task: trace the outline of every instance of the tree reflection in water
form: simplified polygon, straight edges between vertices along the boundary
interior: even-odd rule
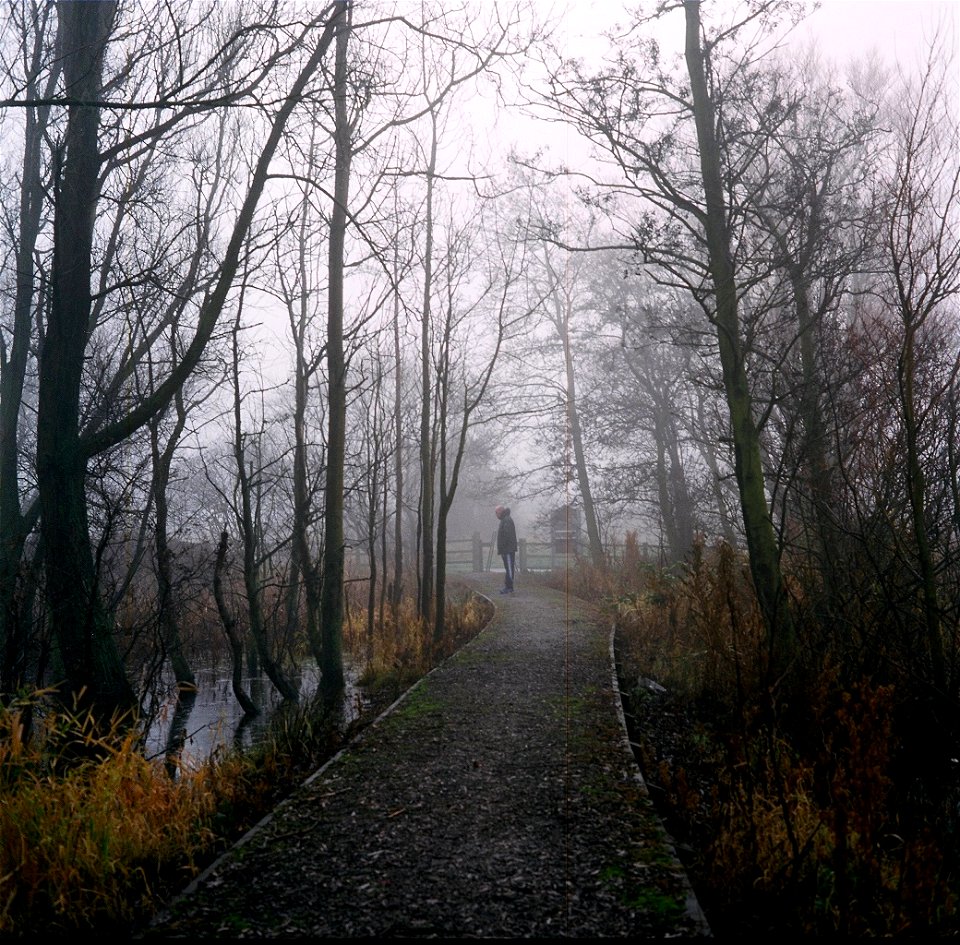
[[[172,677],[168,681],[167,691],[146,733],[144,751],[148,758],[164,758],[167,770],[174,778],[180,768],[201,767],[218,748],[251,748],[267,730],[272,720],[283,707],[283,701],[264,675],[245,677],[243,684],[262,712],[255,716],[246,716],[232,693],[230,663],[196,668],[197,690],[177,693]],[[346,685],[341,702],[344,724],[354,721],[358,713],[358,692],[355,673],[348,662],[345,666]],[[305,665],[299,680],[300,700],[311,699],[316,692],[318,679],[315,663],[311,661]]]

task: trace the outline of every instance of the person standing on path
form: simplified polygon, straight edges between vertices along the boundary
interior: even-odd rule
[[[514,593],[515,558],[518,546],[515,526],[508,507],[498,505],[495,510],[499,523],[497,535],[497,551],[503,560],[505,571],[505,584],[500,594]]]

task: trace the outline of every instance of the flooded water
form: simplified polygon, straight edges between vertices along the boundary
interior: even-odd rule
[[[265,675],[243,677],[243,687],[262,711],[254,718],[246,718],[232,690],[232,667],[227,660],[221,664],[197,667],[194,671],[198,688],[196,694],[178,699],[172,677],[168,680],[165,694],[161,696],[157,716],[146,733],[145,752],[148,758],[179,759],[181,765],[188,768],[200,768],[219,748],[250,748],[263,735],[282,703],[276,689]],[[343,700],[343,722],[348,723],[356,718],[359,712],[360,694],[356,686],[356,671],[347,663],[344,671],[347,679]],[[311,660],[306,663],[298,681],[301,703],[315,695],[319,678],[315,662]]]

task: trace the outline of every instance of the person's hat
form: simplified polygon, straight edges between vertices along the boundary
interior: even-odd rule
[[[497,518],[501,518],[505,511],[505,507],[499,504],[495,509],[495,514]]]

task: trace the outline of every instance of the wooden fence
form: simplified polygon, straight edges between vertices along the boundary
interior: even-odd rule
[[[521,572],[546,572],[563,569],[578,558],[586,555],[587,551],[582,543],[566,539],[555,539],[551,541],[535,541],[519,539],[516,567]],[[478,536],[468,539],[447,539],[446,549],[448,573],[473,573],[494,570],[501,566],[500,558],[496,553],[495,541],[484,541]],[[623,557],[623,544],[614,544],[607,547],[607,556],[611,563],[616,563]],[[655,560],[657,553],[655,547],[642,544],[639,549],[641,557],[646,560]]]
[[[448,539],[446,547],[447,559],[446,564],[448,573],[460,573],[479,572],[493,570],[501,566],[501,559],[496,553],[496,542],[484,541],[477,536],[471,539]],[[521,573],[529,571],[548,571],[562,568],[576,557],[576,549],[572,548],[568,551],[559,550],[554,542],[543,542],[520,539],[518,543],[518,551],[516,565]]]

